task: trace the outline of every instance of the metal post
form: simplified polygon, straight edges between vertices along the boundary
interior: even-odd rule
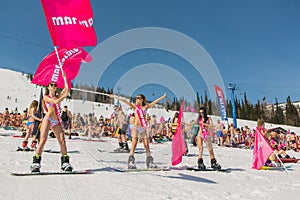
[[[236,113],[236,109],[234,99],[234,91],[237,90],[238,90],[238,89],[235,84],[229,84],[228,89],[231,90],[231,99],[232,109],[232,113],[234,128],[237,128],[237,124]]]

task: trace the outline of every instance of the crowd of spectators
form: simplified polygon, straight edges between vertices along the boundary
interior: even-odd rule
[[[25,122],[27,115],[27,110],[24,110],[23,113],[13,112],[9,112],[8,108],[5,108],[4,112],[2,113],[0,113],[0,127],[4,128],[5,129],[21,129],[25,128]]]
[[[117,115],[115,111],[109,118],[102,116],[97,117],[92,113],[87,114],[73,113],[72,116],[72,131],[91,138],[112,137],[117,134]],[[231,123],[227,128],[218,120],[217,122],[210,131],[212,142],[220,146],[240,148],[252,149],[254,145],[256,129],[255,126],[251,129],[247,126],[236,128]],[[147,132],[148,132],[150,141],[154,143],[161,142],[172,141],[174,135],[174,131],[172,131],[172,126],[174,130],[174,125],[171,118],[167,119],[160,117],[159,119],[154,115],[150,116],[148,113],[147,118],[149,126]],[[272,129],[267,132],[266,138],[271,145],[273,139],[280,144],[280,148],[287,150],[293,150],[300,153],[300,135],[296,135],[296,133],[288,131],[284,131],[284,129]],[[27,110],[24,110],[23,113],[9,112],[8,108],[5,108],[4,112],[0,114],[0,127],[7,129],[12,129],[25,130],[25,127],[27,115]],[[196,146],[195,137],[198,132],[198,127],[196,119],[188,123],[183,123],[183,132],[185,136],[185,139]],[[129,122],[129,116],[128,118],[128,124]],[[130,139],[130,133],[128,138]]]

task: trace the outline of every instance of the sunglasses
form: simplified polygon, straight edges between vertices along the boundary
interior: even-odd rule
[[[202,111],[198,112],[201,114],[204,114],[204,112]]]
[[[140,99],[142,98],[138,96],[137,98],[136,96],[136,99]]]
[[[53,83],[50,83],[49,86],[56,87],[57,87],[57,84]]]

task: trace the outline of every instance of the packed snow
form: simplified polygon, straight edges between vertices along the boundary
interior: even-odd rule
[[[22,138],[12,136],[22,135],[19,131],[0,129],[0,152],[1,156],[0,167],[0,199],[45,199],[129,199],[133,200],[144,199],[208,199],[212,200],[227,199],[281,199],[298,199],[300,195],[300,164],[285,164],[290,166],[288,172],[283,171],[257,170],[251,169],[252,150],[226,147],[214,146],[215,155],[222,168],[231,168],[231,173],[215,172],[196,172],[184,170],[173,169],[169,171],[129,172],[124,173],[112,171],[111,167],[127,168],[128,153],[110,153],[119,146],[115,138],[102,137],[101,139],[96,138],[89,140],[82,135],[66,140],[71,163],[75,170],[92,169],[91,174],[81,175],[27,176],[23,177],[13,176],[9,172],[28,172],[34,152],[17,152],[16,148],[21,144]],[[13,110],[17,108],[19,112],[28,107],[32,100],[39,97],[40,88],[30,84],[25,75],[8,70],[0,69],[0,84],[1,90],[0,97],[2,110],[7,107]],[[97,115],[109,116],[113,110],[113,105],[86,102],[78,100],[69,102],[64,100],[63,105],[68,105],[72,112],[89,113],[93,112]],[[171,154],[172,142],[166,142],[161,144],[149,144],[155,163],[161,167],[171,166]],[[42,171],[60,171],[60,154],[44,152],[42,156]],[[197,161],[197,148],[189,143],[189,156],[184,156],[182,162],[178,167],[196,165]],[[146,156],[142,143],[138,143],[135,156],[138,169],[146,167]],[[48,150],[59,151],[59,146],[55,138],[49,137],[45,147]],[[149,113],[167,118],[174,114],[163,109],[151,109]],[[255,127],[256,122],[238,120],[238,125],[243,127],[246,123],[249,127]],[[196,118],[195,113],[185,113],[184,116],[187,122]],[[206,165],[210,166],[209,155],[205,147],[204,152],[204,161]],[[279,125],[282,127],[300,133],[298,127],[290,127]],[[291,156],[300,157],[298,152],[288,151]],[[266,124],[267,128],[278,126],[276,125]],[[213,116],[214,121],[219,117]]]

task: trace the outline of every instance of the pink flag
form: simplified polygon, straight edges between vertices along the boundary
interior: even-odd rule
[[[182,162],[182,155],[186,152],[186,148],[183,135],[181,123],[182,119],[183,112],[184,102],[182,102],[178,116],[178,124],[172,142],[172,166],[174,166]]]
[[[258,129],[256,129],[255,138],[255,143],[253,151],[253,159],[252,168],[255,169],[259,170],[265,163],[269,157],[273,152],[273,150],[269,145],[265,138],[262,135]]]
[[[64,83],[60,67],[59,66],[57,58],[55,51],[53,51],[44,58],[37,69],[32,82],[34,84],[46,86],[51,82],[56,82],[59,88],[64,88]],[[71,82],[77,75],[79,71],[81,62],[91,62],[92,58],[84,49],[80,48],[67,49],[59,48],[58,51],[59,56],[63,65],[63,69],[66,75],[68,82],[69,88],[71,88]]]
[[[96,46],[97,42],[97,37],[93,25],[93,13],[91,5],[89,0],[41,0],[46,19],[51,37],[55,46],[66,48],[74,47],[89,46]]]

